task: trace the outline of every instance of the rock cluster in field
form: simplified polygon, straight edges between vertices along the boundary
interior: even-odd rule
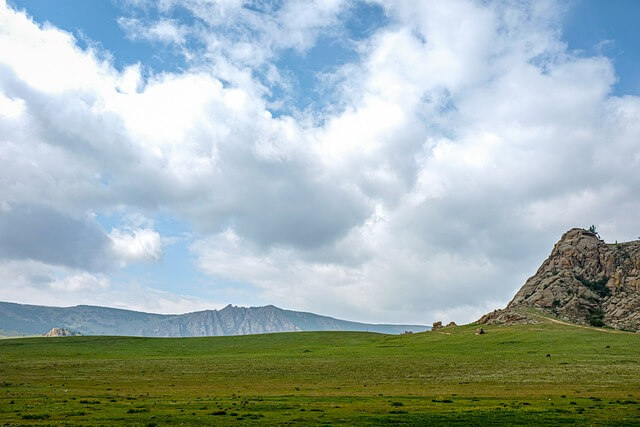
[[[535,274],[529,278],[505,309],[497,310],[482,317],[477,323],[496,324],[521,323],[534,323],[535,319],[527,315],[523,308],[536,308],[573,323],[636,331],[640,331],[640,241],[610,244],[605,243],[594,233],[584,229],[574,228],[565,233]]]
[[[65,328],[54,328],[44,335],[47,337],[53,337],[70,336],[74,335],[73,332],[72,332]]]

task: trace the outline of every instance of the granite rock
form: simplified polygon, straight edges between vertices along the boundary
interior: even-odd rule
[[[492,324],[534,323],[536,319],[526,314],[526,308],[534,308],[553,315],[560,319],[579,324],[598,326],[605,326],[617,329],[636,331],[640,330],[640,241],[608,244],[601,240],[597,234],[584,229],[574,228],[565,233],[554,247],[550,255],[542,264],[536,273],[528,279],[505,309],[497,310],[482,317],[477,323]]]

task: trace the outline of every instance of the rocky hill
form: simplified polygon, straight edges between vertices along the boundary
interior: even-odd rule
[[[426,326],[410,325],[367,324],[342,320],[310,313],[284,310],[272,305],[261,307],[239,307],[230,305],[220,310],[211,310],[175,315],[165,315],[94,306],[50,307],[0,302],[0,334],[9,336],[42,334],[54,328],[65,328],[83,335],[115,335],[161,337],[180,337],[234,335],[302,331],[366,331],[393,334],[399,334],[405,331],[418,332],[428,330]]]
[[[43,336],[47,337],[55,337],[72,336],[75,334],[74,333],[65,328],[53,328]]]
[[[477,323],[526,323],[536,321],[526,314],[526,308],[534,308],[574,323],[596,326],[605,326],[621,330],[640,331],[640,241],[607,244],[595,233],[584,229],[574,228],[565,233],[535,274],[529,278],[505,309],[497,310],[482,317]]]

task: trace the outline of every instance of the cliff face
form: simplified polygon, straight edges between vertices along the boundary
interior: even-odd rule
[[[479,320],[480,323],[514,323],[528,321],[519,309],[530,307],[539,309],[574,323],[597,326],[606,326],[618,329],[640,331],[640,241],[611,244],[607,244],[592,232],[582,229],[574,228],[565,233],[535,274],[529,278],[505,309],[489,313]]]
[[[210,310],[192,313],[186,315],[174,316],[152,326],[141,328],[141,335],[148,336],[212,336],[258,334],[276,332],[287,332],[302,331],[303,329],[290,320],[277,308],[273,306],[257,307],[234,307],[230,305],[220,310]]]

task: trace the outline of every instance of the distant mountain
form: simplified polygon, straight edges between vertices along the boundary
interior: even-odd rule
[[[262,307],[240,307],[229,305],[220,310],[209,310],[177,315],[167,315],[147,313],[113,308],[83,305],[63,308],[0,302],[0,335],[11,336],[44,334],[54,328],[64,328],[83,335],[106,335],[160,337],[183,337],[237,335],[301,331],[365,331],[392,334],[399,334],[405,331],[418,332],[428,330],[428,326],[412,325],[368,324],[336,319],[311,313],[286,310],[270,305]]]

